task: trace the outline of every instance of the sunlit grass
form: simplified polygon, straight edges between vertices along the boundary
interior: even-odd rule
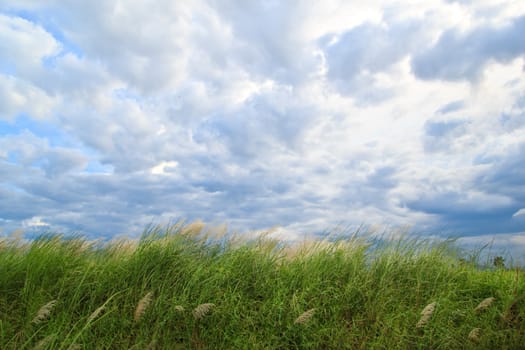
[[[479,266],[477,261],[459,255],[451,242],[442,243],[405,239],[382,243],[356,235],[287,245],[264,236],[247,241],[238,237],[224,236],[224,230],[208,230],[200,222],[188,225],[178,224],[166,228],[150,227],[138,242],[121,240],[104,244],[49,235],[31,242],[4,239],[0,244],[0,349],[324,349],[468,349],[525,348],[525,287],[523,270]]]

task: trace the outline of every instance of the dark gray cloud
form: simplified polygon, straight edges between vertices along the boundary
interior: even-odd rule
[[[503,156],[495,159],[490,169],[483,173],[476,179],[479,187],[493,193],[498,193],[513,198],[517,206],[516,211],[521,208],[525,208],[525,169],[523,165],[525,161],[525,142],[522,143]]]
[[[305,101],[303,106],[285,102],[285,98],[292,100],[300,98],[292,93],[272,91],[272,95],[259,95],[252,98],[241,108],[228,113],[217,113],[212,115],[204,122],[195,129],[195,141],[207,143],[214,139],[220,142],[225,148],[230,156],[237,161],[243,160],[247,162],[261,158],[266,158],[278,153],[300,151],[304,132],[319,118],[317,107]]]
[[[472,166],[466,162],[462,164],[463,169],[471,168],[462,178],[453,174],[460,169],[451,165],[448,171],[441,175],[441,180],[429,178],[419,184],[425,184],[417,198],[406,202],[410,209],[428,214],[435,215],[442,224],[444,231],[460,235],[482,235],[497,232],[525,232],[525,222],[522,217],[513,215],[525,206],[525,173],[524,169],[525,139],[516,137],[525,126],[523,119],[525,112],[522,94],[519,94],[511,106],[498,117],[492,117],[490,138],[487,138],[486,129],[473,119],[440,121],[426,120],[424,129],[423,144],[426,151],[450,154],[461,152],[465,160],[469,159],[468,154],[472,154]],[[466,147],[457,139],[468,136],[473,142]],[[511,140],[512,147],[502,148],[502,144]],[[456,178],[454,185],[450,182],[449,178]]]
[[[390,190],[394,189],[399,183],[399,179],[395,178],[399,170],[393,166],[379,166],[370,173],[365,175],[364,179],[348,181],[342,186],[340,196],[334,201],[340,205],[344,205],[349,209],[355,209],[372,206],[386,212],[392,209],[389,198],[390,194]],[[349,177],[354,169],[350,168],[345,171]]]
[[[27,194],[15,187],[3,184],[0,188],[0,211],[2,214],[1,219],[9,221],[14,221],[16,226],[12,228],[17,228],[22,220],[26,220],[43,212],[47,206],[51,204],[49,201],[43,198],[35,197]]]
[[[53,147],[49,145],[48,139],[38,137],[29,131],[25,130],[17,135],[10,135],[0,139],[0,147],[7,153],[6,157],[15,161],[27,167],[39,168],[43,170],[47,177],[56,177],[74,170],[82,170],[87,164],[87,158],[78,150],[61,147]]]
[[[466,33],[455,29],[450,29],[443,32],[436,43],[427,49],[415,55],[412,59],[412,68],[416,76],[421,79],[465,80],[474,81],[480,78],[486,65],[492,61],[506,63],[525,54],[525,39],[523,35],[525,31],[525,15],[515,18],[506,25],[498,27],[479,27]]]
[[[410,209],[419,211],[439,217],[439,221],[443,232],[437,232],[442,235],[452,234],[457,235],[480,235],[498,232],[519,232],[525,230],[525,224],[512,219],[512,216],[516,211],[520,204],[514,202],[503,195],[482,193],[476,192],[477,190],[465,188],[460,192],[451,191],[443,192],[426,193],[417,200],[406,203]],[[493,203],[479,203],[485,201]]]
[[[464,120],[438,121],[426,120],[424,127],[423,144],[425,152],[446,152],[454,149],[456,140],[468,131],[468,123]]]
[[[320,63],[314,54],[315,46],[307,41],[305,35],[301,30],[305,29],[304,19],[311,15],[311,4],[295,0],[284,2],[247,2],[240,0],[229,0],[218,2],[214,2],[212,6],[232,31],[232,35],[235,39],[231,54],[234,58],[229,57],[251,74],[258,76],[264,79],[271,78],[286,84],[296,84],[315,75]]]
[[[364,103],[375,103],[392,97],[393,91],[381,86],[373,74],[387,71],[405,57],[409,56],[414,49],[421,44],[425,36],[421,30],[422,22],[418,20],[407,20],[402,22],[394,22],[381,25],[379,24],[365,23],[340,34],[327,35],[321,39],[320,44],[325,54],[327,69],[327,77],[336,85],[339,92],[348,95],[353,95]]]
[[[525,232],[525,221],[519,216],[513,216],[517,211],[525,207],[525,171],[522,165],[525,160],[525,142],[519,145],[515,150],[503,155],[486,159],[484,164],[490,164],[490,167],[483,166],[477,175],[467,180],[457,180],[456,189],[450,189],[446,182],[430,183],[417,199],[406,202],[410,209],[437,216],[443,227],[445,235],[447,232],[459,235],[480,235],[498,232]]]
[[[506,111],[501,114],[499,119],[501,126],[505,131],[510,132],[514,132],[525,127],[525,93],[518,97],[515,103]]]
[[[441,114],[446,114],[450,113],[455,112],[464,108],[465,107],[465,103],[461,100],[456,100],[458,101],[453,101],[446,104],[439,108],[437,112]]]

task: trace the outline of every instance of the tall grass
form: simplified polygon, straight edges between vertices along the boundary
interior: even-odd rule
[[[200,224],[178,224],[167,228],[149,227],[138,242],[119,241],[103,244],[49,235],[28,243],[7,239],[0,243],[0,349],[470,349],[525,349],[525,277],[522,269],[481,268],[473,261],[462,260],[455,252],[452,245],[405,239],[382,244],[357,237],[305,242],[290,246],[263,236],[247,242],[233,237],[219,238]]]

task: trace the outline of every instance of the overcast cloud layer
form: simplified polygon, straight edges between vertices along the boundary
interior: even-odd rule
[[[525,211],[525,1],[372,1],[364,5],[358,1],[137,1],[3,0],[0,6],[0,225],[6,234],[16,228],[83,233],[91,237],[139,234],[148,223],[160,223],[181,218],[227,224],[241,230],[256,230],[281,225],[283,236],[293,237],[325,231],[337,225],[408,225],[421,232],[469,237],[470,242],[499,234],[514,245],[524,247]]]

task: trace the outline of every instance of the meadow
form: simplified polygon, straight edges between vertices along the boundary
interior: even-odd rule
[[[180,223],[166,227],[148,227],[138,241],[123,240],[100,242],[48,234],[32,241],[9,238],[0,239],[0,349],[525,349],[525,274],[523,268],[480,262],[479,253],[459,250],[452,241],[438,242],[406,237],[385,242],[362,235],[333,235],[326,239],[287,244],[264,235],[248,239],[209,229],[198,223],[187,225]]]

